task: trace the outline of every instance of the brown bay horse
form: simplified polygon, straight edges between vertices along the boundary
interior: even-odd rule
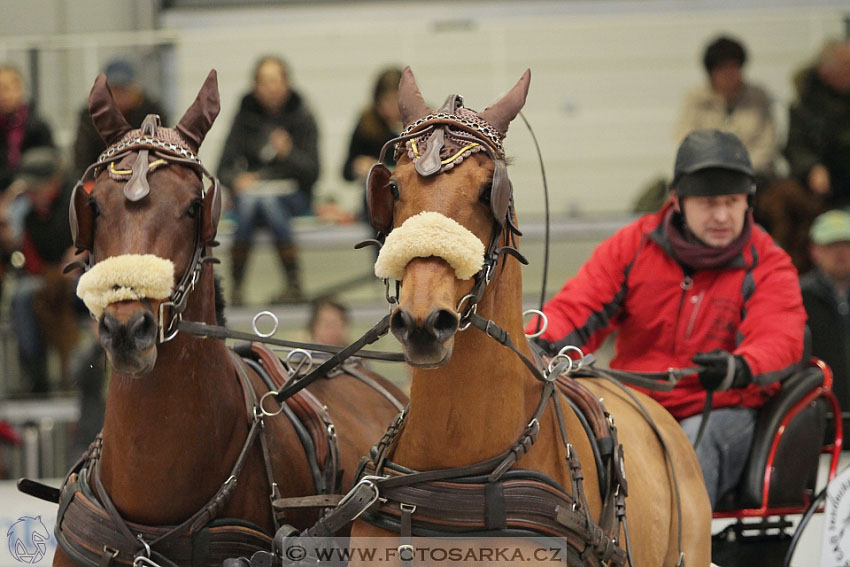
[[[56,533],[60,543],[53,564],[220,565],[223,559],[267,548],[276,525],[270,499],[315,496],[318,485],[296,425],[284,415],[265,416],[255,408],[257,401],[270,387],[222,341],[175,331],[180,320],[217,324],[216,290],[211,255],[220,208],[219,186],[195,155],[220,108],[215,71],[211,72],[195,101],[174,129],[159,126],[158,117],[148,116],[141,129],[134,130],[119,113],[103,75],[95,82],[89,102],[94,123],[109,147],[87,173],[74,193],[71,213],[75,244],[90,254],[77,291],[98,320],[98,335],[112,366],[102,435],[63,487]],[[333,450],[316,446],[315,451],[339,455],[325,488],[348,489],[358,462],[398,412],[398,406],[379,390],[386,389],[404,402],[405,396],[390,383],[372,374],[369,381],[344,373],[315,381],[309,388],[314,410],[330,419],[322,425]],[[317,519],[317,508],[288,508],[285,522],[303,528]],[[267,399],[263,406],[271,415],[274,401]],[[279,364],[277,357],[263,362],[269,367]]]
[[[401,136],[387,145],[398,143],[398,164],[392,173],[378,163],[369,177],[369,202],[372,225],[387,235],[375,268],[379,276],[400,281],[400,290],[390,328],[401,344],[413,374],[408,415],[387,444],[385,457],[402,471],[472,470],[487,476],[499,462],[483,471],[475,466],[518,448],[518,461],[510,468],[541,472],[563,487],[576,487],[553,403],[548,403],[536,423],[530,420],[540,406],[545,384],[526,363],[535,356],[524,334],[521,269],[514,257],[519,238],[501,143],[510,122],[525,103],[530,77],[529,71],[506,96],[480,114],[465,109],[460,98],[452,94],[440,110],[427,107],[409,68],[403,74],[398,101],[406,127]],[[709,566],[711,512],[697,459],[681,427],[662,407],[636,392],[636,399],[647,408],[658,434],[625,391],[607,381],[581,380],[612,416],[623,450],[628,491],[624,509],[634,567],[677,566],[682,552],[687,566]],[[603,506],[596,464],[589,439],[573,408],[560,403],[567,436],[580,462],[588,516],[600,524]],[[399,527],[408,521],[408,534],[417,535],[417,526],[458,526],[465,512],[457,507],[428,515],[427,502],[405,508],[403,499],[391,499],[379,509]],[[387,529],[371,512],[355,522],[351,537],[389,536],[400,529]],[[540,428],[532,445],[519,446],[532,426]],[[611,537],[623,548],[627,535],[621,525]],[[598,558],[583,565],[602,564]]]

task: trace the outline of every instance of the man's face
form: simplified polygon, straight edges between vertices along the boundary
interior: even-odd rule
[[[833,280],[838,281],[845,281],[850,280],[850,241],[840,241],[829,244],[820,245],[812,243],[810,250],[810,255],[812,260],[816,267]]]
[[[0,112],[7,114],[15,111],[23,102],[24,95],[22,82],[19,76],[14,71],[8,70],[0,70]]]
[[[746,194],[732,194],[716,196],[690,196],[676,199],[676,206],[684,215],[686,226],[697,238],[708,246],[721,248],[730,244],[741,234],[749,207]]]

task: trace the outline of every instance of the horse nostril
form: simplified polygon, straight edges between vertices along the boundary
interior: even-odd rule
[[[397,308],[390,321],[390,326],[392,333],[396,336],[399,341],[406,341],[415,326],[415,322],[412,316],[405,310],[401,308]]]
[[[450,338],[457,331],[459,322],[457,314],[451,311],[445,309],[441,309],[434,312],[427,318],[424,326],[426,330],[431,332],[439,342],[444,342]]]
[[[111,339],[121,326],[120,322],[115,317],[108,313],[104,313],[99,322],[98,327],[98,332],[101,339]]]
[[[128,335],[132,338],[137,348],[141,351],[148,349],[155,343],[157,332],[157,326],[154,316],[147,310],[137,314],[128,321],[127,326]]]

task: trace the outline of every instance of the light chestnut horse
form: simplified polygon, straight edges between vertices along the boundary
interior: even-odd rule
[[[220,564],[223,558],[252,554],[252,546],[238,540],[247,528],[264,533],[268,544],[275,529],[270,497],[301,497],[316,494],[316,482],[293,424],[283,415],[263,418],[263,432],[248,443],[256,411],[250,402],[269,390],[256,372],[239,364],[223,341],[175,331],[180,320],[216,325],[221,313],[211,259],[220,206],[217,183],[196,158],[197,150],[218,112],[219,100],[215,71],[211,71],[196,100],[174,129],[158,126],[158,118],[147,117],[141,131],[131,129],[118,110],[102,74],[94,84],[89,104],[95,125],[109,147],[97,163],[93,182],[77,186],[72,205],[72,227],[77,246],[90,252],[89,269],[80,281],[78,292],[98,319],[99,337],[112,367],[101,443],[86,473],[95,499],[112,501],[115,514],[91,526],[74,524],[81,517],[90,518],[92,513],[72,502],[67,510],[60,509],[57,531],[61,542],[73,542],[78,553],[99,556],[112,565],[131,565],[138,553],[161,565],[193,564],[192,549],[205,544],[151,543],[161,533],[190,519],[224,489],[231,492],[216,502],[197,524],[178,531],[176,539],[201,531],[206,521],[225,518],[236,525],[233,546],[221,541],[207,564]],[[326,408],[338,437],[340,489],[350,486],[359,459],[380,436],[399,409],[388,398],[362,380],[345,373],[330,379],[319,379],[308,389]],[[316,508],[289,510],[285,522],[304,529],[317,519]],[[54,565],[77,565],[80,557],[72,558],[62,544],[55,554]],[[130,526],[147,525],[146,542],[136,541],[136,526],[126,531],[117,526],[116,515]],[[260,436],[264,434],[277,494],[270,485]],[[372,379],[404,401],[404,393],[374,374]],[[244,466],[235,474],[234,468],[244,450]],[[267,399],[263,407],[273,414],[274,401]],[[73,498],[93,500],[92,494],[81,492]],[[171,548],[191,555],[171,556]],[[62,489],[67,501],[74,486]],[[215,528],[206,534],[215,540]]]
[[[482,263],[481,258],[464,258],[464,254],[519,245],[508,185],[502,166],[490,151],[472,151],[453,161],[455,148],[470,141],[460,134],[451,148],[452,133],[472,133],[479,144],[499,141],[525,102],[531,75],[528,71],[505,97],[475,117],[455,103],[436,110],[426,107],[409,67],[402,76],[399,105],[409,134],[434,125],[428,136],[401,138],[400,158],[394,172],[379,172],[370,181],[370,209],[373,225],[389,234],[375,267],[380,276],[400,279],[400,294],[390,324],[413,371],[408,415],[389,456],[394,463],[418,471],[463,467],[493,458],[517,443],[541,398],[542,385],[517,354],[467,322],[469,294],[475,295],[481,274],[473,276]],[[667,455],[652,428],[631,399],[612,384],[597,379],[584,381],[614,418],[624,450],[628,491],[626,515],[635,567],[675,566],[679,560],[678,527],[681,523],[682,549],[688,567],[705,567],[710,564],[711,512],[697,459],[684,432],[670,414],[648,397],[634,393],[646,408],[669,449],[681,497],[681,522],[677,516],[677,505]],[[533,353],[524,335],[520,263],[505,254],[498,254],[476,306],[477,314],[508,332],[518,351],[530,359]],[[555,413],[550,404],[541,417],[538,440],[513,467],[539,471],[569,488],[570,478]],[[584,474],[584,485],[592,517],[599,521],[601,501],[596,468],[587,436],[575,413],[563,403],[568,436],[578,454]],[[351,537],[386,536],[392,533],[359,519],[355,524]],[[434,143],[435,133],[444,122],[451,127]],[[450,152],[432,151],[431,144],[444,144]],[[419,223],[423,212],[439,221]],[[436,155],[441,157],[435,166],[423,162]],[[490,246],[493,233],[498,235],[497,247]]]

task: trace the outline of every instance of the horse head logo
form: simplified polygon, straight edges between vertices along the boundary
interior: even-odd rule
[[[7,539],[9,551],[16,560],[22,563],[31,564],[37,563],[43,559],[47,550],[47,545],[51,537],[49,532],[41,520],[41,516],[33,517],[23,516],[13,523],[7,532]]]

